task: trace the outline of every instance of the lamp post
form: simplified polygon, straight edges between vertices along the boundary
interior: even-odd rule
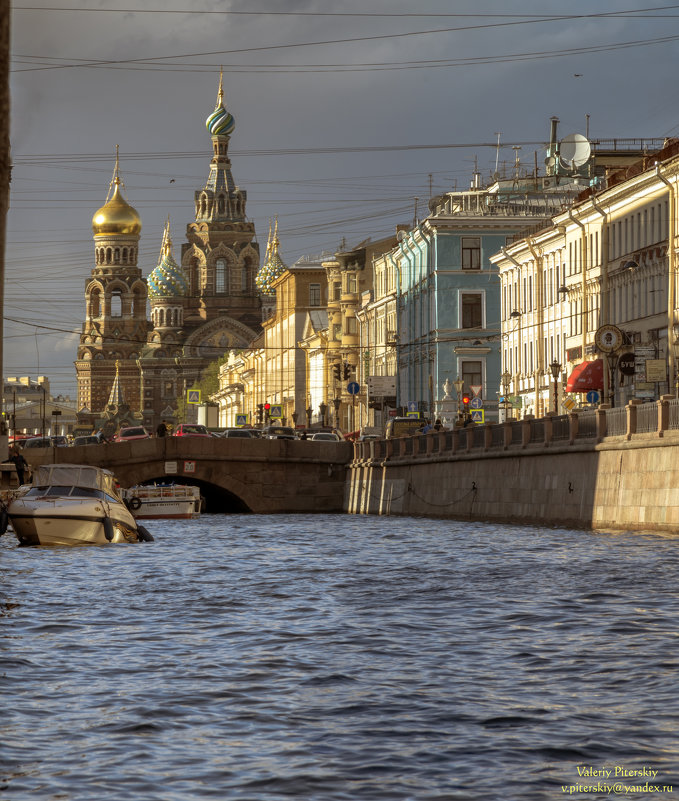
[[[555,360],[550,364],[550,370],[554,380],[554,413],[558,415],[558,380],[561,370],[561,364]]]
[[[503,389],[504,407],[505,417],[505,421],[508,419],[509,413],[508,414],[509,406],[509,394],[512,375],[506,370],[501,376],[501,380]]]
[[[334,406],[335,410],[335,427],[339,430],[339,411],[341,404],[341,397],[336,397],[333,401]]]
[[[326,416],[327,412],[327,404],[323,403],[321,403],[319,408],[321,417],[321,423],[322,427],[327,425],[327,420]]]
[[[457,401],[458,419],[461,419],[462,414],[461,399],[463,389],[464,385],[464,381],[462,378],[458,377],[453,383],[455,387],[457,396]]]
[[[62,414],[61,410],[53,409],[51,413],[54,419],[52,426],[53,436],[57,433],[56,429],[58,421],[58,417]],[[53,462],[57,463],[56,462],[56,446],[57,448],[56,437],[53,440]]]
[[[313,412],[311,405],[309,405],[305,411],[306,411],[307,421],[307,428],[311,428],[311,420]]]

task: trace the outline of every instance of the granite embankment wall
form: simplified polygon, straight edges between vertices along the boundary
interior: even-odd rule
[[[666,396],[654,404],[631,403],[629,407],[462,429],[382,442],[358,443],[346,485],[345,510],[351,513],[434,516],[461,519],[516,522],[590,528],[679,531],[679,401]]]

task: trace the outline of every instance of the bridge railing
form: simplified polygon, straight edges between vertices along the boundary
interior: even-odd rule
[[[679,399],[665,394],[660,400],[644,403],[633,399],[627,406],[611,408],[604,404],[595,410],[585,410],[563,415],[548,415],[543,418],[527,418],[495,424],[475,424],[469,427],[438,431],[385,441],[381,440],[354,443],[354,457],[356,461],[408,458],[429,458],[458,453],[503,451],[552,446],[568,446],[586,440],[601,442],[613,437],[662,436],[665,431],[679,431]]]

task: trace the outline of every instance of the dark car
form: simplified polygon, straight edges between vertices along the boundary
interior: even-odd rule
[[[250,439],[254,438],[250,430],[241,428],[228,428],[219,434],[225,438],[245,438]]]
[[[101,441],[98,436],[94,435],[82,435],[74,438],[73,445],[78,446],[92,444],[100,444]]]
[[[212,435],[203,424],[187,424],[183,423],[178,426],[172,436],[179,437],[193,436],[204,437],[211,437]]]
[[[282,426],[269,426],[263,430],[263,437],[269,439],[278,439],[297,440],[294,429],[292,427]]]

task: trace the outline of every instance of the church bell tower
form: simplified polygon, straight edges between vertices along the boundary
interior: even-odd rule
[[[141,222],[139,214],[125,199],[122,193],[123,183],[120,177],[118,152],[106,202],[94,215],[92,222],[95,248],[95,265],[85,287],[86,311],[76,361],[78,404],[79,409],[87,408],[91,413],[101,413],[106,407],[116,375],[128,404],[132,410],[138,410],[141,404],[140,389],[139,352],[146,340],[148,326],[146,316],[147,288],[137,264]]]

